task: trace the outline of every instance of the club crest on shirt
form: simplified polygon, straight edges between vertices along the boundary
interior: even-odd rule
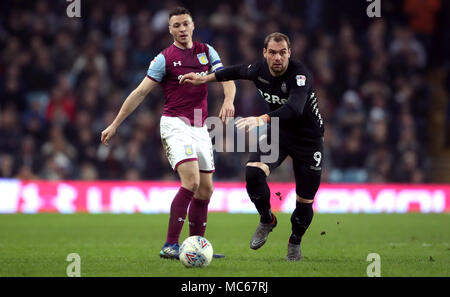
[[[204,53],[197,54],[197,57],[199,61],[202,65],[204,65],[208,64],[209,61],[208,60],[206,56],[206,53],[202,52]]]
[[[192,145],[186,145],[184,146],[185,150],[185,154],[188,156],[191,156],[193,153]]]
[[[306,76],[302,75],[296,75],[296,79],[298,87],[299,86],[305,86],[306,82]]]

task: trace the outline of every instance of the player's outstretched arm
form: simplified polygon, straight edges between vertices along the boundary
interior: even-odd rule
[[[255,65],[251,64],[249,65],[242,64],[238,65],[234,65],[228,66],[222,69],[208,75],[204,76],[199,75],[192,72],[184,75],[180,80],[180,84],[189,83],[195,85],[203,84],[208,82],[221,81],[219,82],[234,80],[242,79],[249,80],[255,80],[258,73],[259,64]]]
[[[109,145],[108,141],[114,136],[118,127],[137,107],[141,103],[145,97],[158,83],[152,80],[147,77],[145,77],[138,87],[130,93],[122,105],[120,110],[113,122],[101,133],[101,141],[104,145],[108,146]]]

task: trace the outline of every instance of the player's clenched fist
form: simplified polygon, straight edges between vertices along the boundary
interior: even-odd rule
[[[102,130],[101,137],[101,141],[105,146],[109,146],[108,141],[115,135],[116,131],[116,127],[109,125],[103,132]]]

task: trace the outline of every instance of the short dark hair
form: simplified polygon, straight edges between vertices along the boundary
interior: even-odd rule
[[[264,48],[267,49],[268,44],[272,39],[276,42],[286,41],[289,50],[290,46],[290,40],[288,36],[282,33],[278,32],[274,32],[266,36],[264,42]]]
[[[172,16],[173,16],[186,14],[192,17],[192,16],[189,10],[183,7],[180,7],[180,6],[172,9],[169,13],[169,19],[168,17],[169,21]]]

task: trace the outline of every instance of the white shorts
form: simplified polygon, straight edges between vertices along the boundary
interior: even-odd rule
[[[177,166],[184,162],[197,160],[201,172],[214,172],[215,169],[214,164],[212,143],[206,125],[199,127],[192,126],[186,123],[177,117],[162,116],[160,122],[160,132],[163,145],[165,151],[168,159],[172,167],[176,172]]]

